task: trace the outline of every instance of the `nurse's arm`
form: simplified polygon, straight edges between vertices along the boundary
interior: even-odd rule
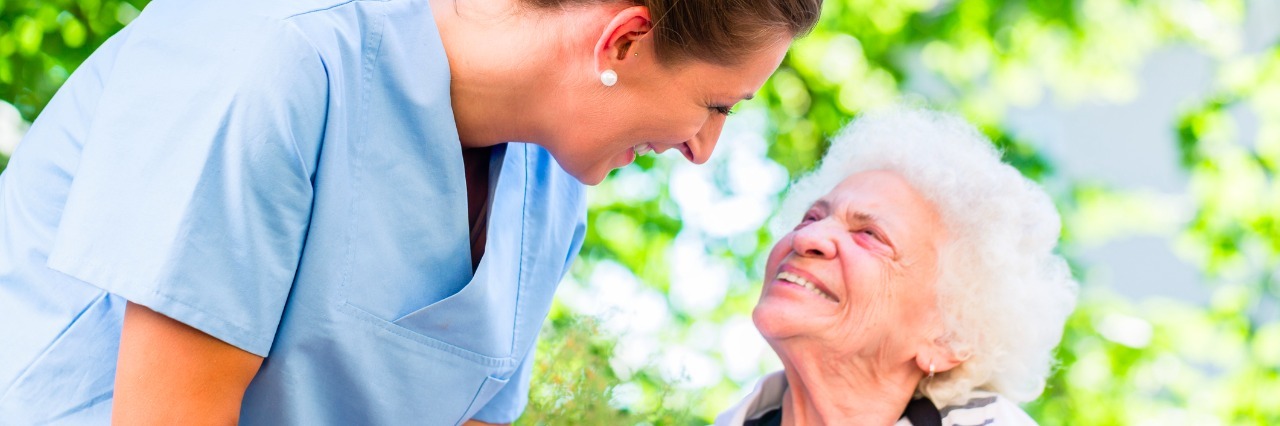
[[[129,303],[126,309],[120,343],[111,422],[118,425],[199,424],[233,425],[237,423],[244,392],[261,365],[263,358],[240,349],[143,306]]]

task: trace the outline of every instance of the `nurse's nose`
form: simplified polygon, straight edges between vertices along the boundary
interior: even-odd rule
[[[713,152],[723,128],[727,116],[713,112],[708,118],[706,122],[703,126],[693,138],[686,142],[689,150],[689,158],[692,163],[701,165],[707,162]]]

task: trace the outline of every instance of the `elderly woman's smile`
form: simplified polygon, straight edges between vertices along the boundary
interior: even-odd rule
[[[776,283],[779,285],[791,284],[805,289],[818,296],[835,303],[840,302],[828,291],[826,286],[816,279],[806,278],[812,276],[805,272],[786,263],[780,267],[776,277]]]

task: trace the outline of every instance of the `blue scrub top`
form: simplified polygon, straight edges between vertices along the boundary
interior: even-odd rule
[[[556,287],[580,247],[585,227],[584,188],[536,145],[513,143],[496,146],[491,157],[491,210],[485,255],[472,274],[463,164],[449,97],[449,69],[427,0],[157,0],[81,66],[35,122],[0,179],[0,424],[104,424],[109,420],[119,335],[126,300],[141,304],[266,359],[244,396],[241,422],[248,424],[453,424],[469,419],[511,423],[525,407],[534,344]]]

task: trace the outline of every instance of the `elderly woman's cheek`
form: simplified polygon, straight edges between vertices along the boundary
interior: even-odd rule
[[[790,251],[789,249],[791,246],[794,233],[788,233],[774,245],[769,254],[766,265],[766,271],[765,282],[771,281],[776,275],[782,261]]]

